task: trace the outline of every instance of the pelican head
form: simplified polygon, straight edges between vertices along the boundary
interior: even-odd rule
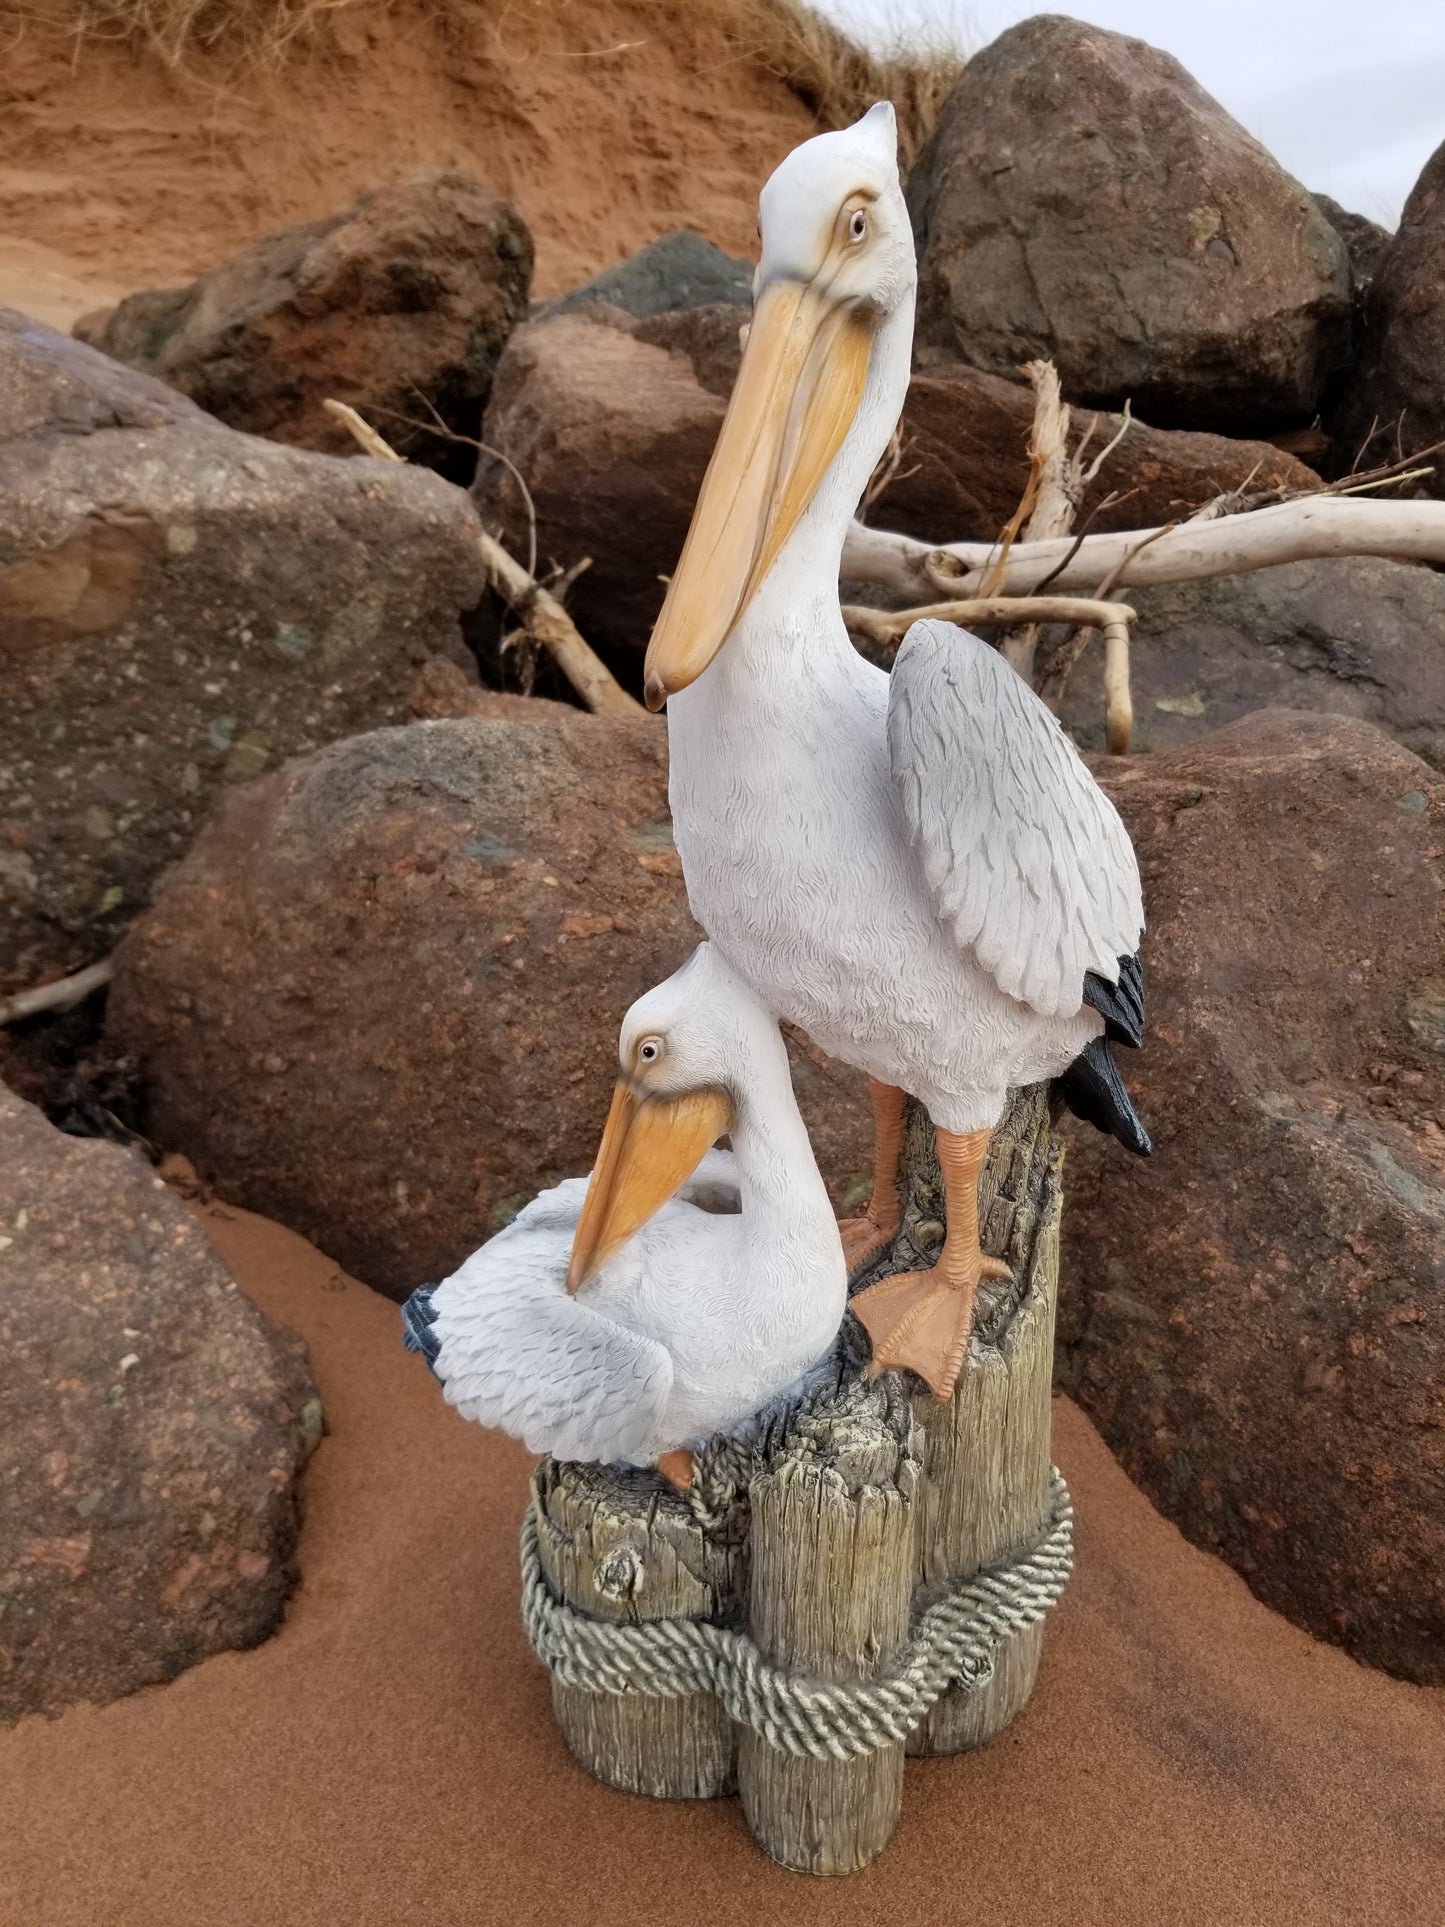
[[[717,952],[705,942],[675,975],[637,999],[624,1018],[619,1041],[619,1075],[574,1241],[566,1285],[572,1293],[594,1276],[688,1178],[717,1139],[732,1129],[740,1106],[745,1104],[750,1069],[765,1055],[784,1053],[776,1024]]]
[[[855,423],[881,324],[912,296],[916,278],[913,239],[898,175],[896,127],[892,105],[881,101],[850,128],[817,136],[790,153],[766,184],[760,202],[761,259],[754,280],[754,313],[729,407],[700,493],[688,537],[647,652],[644,693],[652,710],[701,675],[731,632],[810,503]]]

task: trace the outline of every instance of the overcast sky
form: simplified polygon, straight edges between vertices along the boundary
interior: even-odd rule
[[[1010,25],[1041,11],[1056,11],[1147,40],[1171,52],[1302,184],[1391,227],[1426,158],[1445,138],[1445,0],[1086,0],[1050,7],[1013,0],[821,0],[822,8],[866,39],[883,40],[909,29],[951,33],[972,51]]]

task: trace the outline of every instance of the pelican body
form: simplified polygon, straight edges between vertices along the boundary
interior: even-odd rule
[[[1005,1269],[978,1249],[975,1187],[1008,1087],[1058,1077],[1075,1108],[1140,1151],[1149,1144],[1108,1055],[1106,1035],[1137,1045],[1143,1020],[1137,950],[1144,919],[1137,866],[1124,827],[1054,718],[1014,669],[977,638],[940,621],[915,624],[899,649],[891,677],[859,656],[842,622],[837,585],[843,542],[860,496],[899,419],[910,376],[916,266],[898,175],[892,109],[882,103],[854,127],[808,141],[783,162],[762,193],[754,314],[732,400],[647,657],[647,700],[668,703],[672,817],[693,914],[765,1006],[871,1077],[877,1130],[874,1190],[866,1217],[843,1226],[846,1254],[855,1265],[889,1242],[898,1224],[896,1169],[904,1092],[923,1100],[936,1126],[948,1200],[948,1234],[938,1271],[888,1280],[853,1300],[872,1337],[875,1365],[908,1365],[947,1397],[963,1359],[978,1278]]]
[[[405,1306],[406,1342],[425,1353],[450,1402],[468,1417],[499,1428],[560,1459],[657,1465],[675,1484],[688,1482],[692,1447],[716,1433],[733,1432],[792,1392],[830,1352],[846,1306],[846,1271],[837,1225],[793,1095],[786,1052],[776,1021],[712,945],[703,944],[678,973],[634,1003],[623,1023],[619,1047],[620,1075],[593,1174],[547,1190],[441,1284],[415,1292]],[[730,1130],[732,1154],[709,1148]]]

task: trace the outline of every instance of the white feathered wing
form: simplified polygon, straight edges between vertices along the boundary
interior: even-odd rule
[[[574,1178],[543,1192],[431,1294],[438,1354],[434,1366],[447,1398],[464,1416],[522,1438],[530,1450],[564,1459],[609,1463],[645,1457],[661,1423],[673,1385],[673,1361],[663,1345],[591,1309],[585,1292],[571,1297],[564,1287],[571,1247],[589,1181]],[[647,1261],[647,1245],[656,1238],[665,1249],[676,1214],[739,1209],[741,1192],[731,1153],[709,1151],[693,1176],[606,1268],[621,1283]]]
[[[941,918],[1004,992],[1046,1016],[1069,1016],[1081,1009],[1086,971],[1117,983],[1120,960],[1137,952],[1144,921],[1137,861],[1123,823],[1054,717],[1014,669],[980,639],[944,621],[915,623],[899,648],[889,687],[888,738],[891,767],[908,827]]]
[[[522,1438],[530,1450],[567,1459],[610,1462],[639,1455],[662,1416],[672,1384],[672,1361],[662,1346],[597,1314],[564,1287],[572,1240],[587,1184],[579,1178],[544,1193],[433,1292],[438,1350],[435,1368],[448,1400],[465,1416]]]

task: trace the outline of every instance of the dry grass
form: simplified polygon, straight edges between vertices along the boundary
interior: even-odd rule
[[[926,137],[968,58],[961,44],[942,34],[929,40],[897,34],[890,49],[880,52],[865,47],[803,0],[695,0],[744,54],[785,82],[806,103],[824,128],[848,125],[878,99],[891,99],[897,113],[901,156],[905,166]]]
[[[928,41],[897,35],[890,51],[865,48],[803,0],[669,0],[681,20],[707,22],[720,30],[742,58],[777,76],[806,103],[823,127],[845,126],[879,98],[891,98],[898,115],[901,151],[905,164],[926,135],[965,62],[966,54],[945,35]],[[441,14],[456,0],[0,0],[0,18],[39,23],[64,30],[80,39],[112,39],[150,46],[173,66],[193,51],[223,50],[272,63],[334,11],[351,6],[422,5]]]
[[[61,29],[79,39],[119,40],[152,47],[168,64],[177,65],[192,51],[224,47],[264,61],[280,58],[296,38],[312,30],[324,16],[358,0],[13,0],[13,4],[0,4],[0,17]]]

